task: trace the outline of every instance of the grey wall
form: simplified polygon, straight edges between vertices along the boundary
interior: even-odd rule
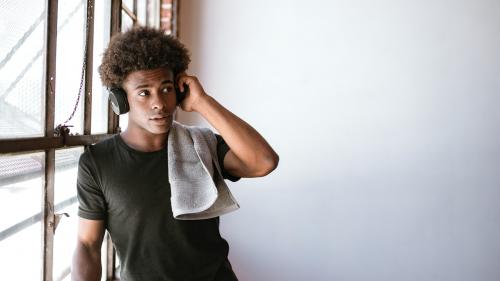
[[[404,281],[408,280],[499,281],[500,274],[500,0],[417,1],[372,0],[330,1],[280,1],[182,0],[181,5],[180,38],[192,51],[191,73],[198,75],[206,90],[228,108],[251,124],[264,135],[281,156],[280,165],[274,173],[262,179],[245,179],[230,185],[242,208],[222,218],[222,232],[231,245],[230,258],[241,280],[279,280]],[[195,118],[181,114],[180,119],[196,122]]]

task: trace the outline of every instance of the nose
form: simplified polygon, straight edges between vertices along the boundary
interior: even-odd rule
[[[163,96],[157,91],[156,90],[153,94],[152,92],[151,103],[151,108],[153,109],[157,109],[162,110],[165,106],[166,102]]]

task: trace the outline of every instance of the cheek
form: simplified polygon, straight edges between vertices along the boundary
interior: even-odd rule
[[[176,103],[176,98],[175,94],[169,94],[166,99],[166,104],[169,109],[175,109],[177,104]]]
[[[144,111],[144,104],[141,103],[136,101],[130,101],[129,99],[129,103],[130,113],[132,113],[136,114]]]

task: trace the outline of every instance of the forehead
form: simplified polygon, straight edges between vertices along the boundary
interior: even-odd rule
[[[143,85],[153,85],[159,83],[161,83],[166,80],[169,80],[173,82],[174,76],[173,78],[173,73],[170,69],[166,68],[156,68],[158,69],[133,71],[127,75],[124,81],[124,87],[130,86]]]

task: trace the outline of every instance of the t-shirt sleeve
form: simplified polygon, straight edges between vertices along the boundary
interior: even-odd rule
[[[83,218],[93,220],[104,220],[106,217],[106,205],[103,193],[99,185],[97,184],[98,180],[94,163],[88,147],[81,156],[79,160],[77,180],[77,196],[79,203],[78,215]]]
[[[226,143],[222,136],[215,134],[217,139],[217,153],[219,165],[221,168],[221,172],[224,179],[229,179],[229,180],[234,182],[239,181],[241,177],[234,176],[229,174],[224,167],[224,158],[226,154],[230,149],[228,145]]]

